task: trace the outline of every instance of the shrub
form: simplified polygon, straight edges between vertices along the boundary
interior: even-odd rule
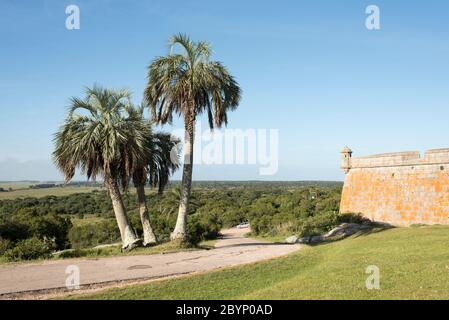
[[[251,230],[254,234],[258,235],[265,234],[269,234],[272,229],[271,217],[269,216],[260,216],[262,217],[258,217],[251,219],[250,220],[251,226]]]
[[[2,256],[6,251],[12,247],[13,243],[8,239],[4,239],[0,238],[0,256]]]
[[[199,215],[199,223],[203,224],[205,227],[205,232],[203,232],[202,236],[202,240],[209,240],[217,238],[221,229],[223,226],[222,220],[220,218],[219,214],[214,214],[210,213],[212,214],[207,214]]]
[[[109,219],[107,220],[92,224],[88,224],[77,226],[72,227],[69,232],[68,237],[72,248],[78,249],[83,248],[91,247],[103,244],[113,243],[120,240],[120,232],[117,225],[115,219]]]
[[[29,236],[29,229],[27,225],[21,223],[9,221],[2,221],[4,222],[0,222],[0,238],[14,242],[25,239]]]
[[[219,217],[222,225],[227,228],[229,227],[233,227],[239,224],[245,220],[245,218],[244,213],[238,212],[240,211],[236,209],[229,206],[229,208],[227,204],[223,205],[221,210],[214,209],[216,210],[213,211]]]
[[[320,188],[312,187],[301,188],[297,190],[282,191],[270,190],[270,192],[262,195],[248,206],[248,211],[246,215],[250,221],[252,233],[256,235],[263,235],[274,236],[281,235],[285,236],[293,234],[300,235],[314,235],[323,233],[331,229],[340,223],[338,216],[341,188]]]
[[[215,239],[219,234],[221,228],[221,224],[219,223],[217,218],[213,216],[209,216],[203,217],[196,215],[191,215],[189,218],[188,227],[189,239],[192,244],[197,244],[202,241],[206,240]]]
[[[48,241],[42,240],[36,237],[31,238],[19,241],[14,248],[7,250],[4,254],[5,258],[9,261],[30,260],[42,258],[50,258],[53,249],[51,245]]]
[[[72,225],[69,218],[64,218],[52,212],[43,214],[44,213],[39,213],[35,210],[27,208],[29,209],[21,209],[14,215],[9,223],[11,225],[16,229],[12,237],[8,237],[10,240],[17,239],[19,235],[24,238],[37,237],[41,239],[53,239],[55,245],[55,249],[65,249],[69,245],[68,240],[68,232]],[[16,231],[20,229],[20,232]]]
[[[304,222],[300,224],[299,229],[299,236],[313,236],[322,234],[327,232],[339,224],[338,218],[338,214],[335,212],[326,212],[321,214],[320,214],[307,218]]]
[[[171,217],[167,218],[160,215],[154,215],[150,217],[153,230],[159,242],[164,242],[169,240],[169,237],[171,232],[174,228],[176,223],[176,217]]]
[[[339,223],[352,223],[363,224],[370,223],[373,222],[369,219],[365,217],[363,217],[360,213],[354,214],[356,213],[343,213],[345,214],[340,214],[338,217]]]

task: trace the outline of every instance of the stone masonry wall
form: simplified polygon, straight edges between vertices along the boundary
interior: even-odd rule
[[[362,214],[371,220],[384,222],[399,226],[407,226],[418,223],[427,224],[449,224],[449,149],[437,149],[426,152],[422,159],[419,152],[408,152],[387,154],[365,157],[351,158],[352,151],[348,156],[345,168],[347,172],[345,179],[340,207],[342,213],[350,212]]]

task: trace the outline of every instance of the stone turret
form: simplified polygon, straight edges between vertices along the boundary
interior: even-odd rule
[[[342,156],[341,161],[341,169],[346,173],[348,173],[351,168],[351,163],[352,151],[349,147],[345,146],[343,150],[341,152]]]

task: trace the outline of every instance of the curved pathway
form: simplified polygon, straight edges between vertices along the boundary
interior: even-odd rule
[[[33,292],[45,292],[66,289],[66,281],[72,269],[78,269],[81,288],[90,286],[125,281],[133,281],[153,279],[205,271],[231,266],[249,263],[277,257],[294,252],[299,249],[300,245],[275,244],[248,238],[244,236],[250,229],[234,229],[222,230],[223,238],[217,241],[214,249],[162,254],[110,257],[91,259],[80,258],[76,259],[58,260],[35,263],[8,265],[0,266],[0,298],[16,297]]]

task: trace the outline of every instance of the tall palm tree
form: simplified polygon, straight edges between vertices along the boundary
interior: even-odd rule
[[[216,61],[210,61],[211,51],[210,45],[205,42],[193,42],[185,35],[180,34],[173,36],[170,40],[170,53],[166,56],[156,58],[149,67],[148,74],[148,81],[144,93],[145,101],[152,111],[153,117],[159,124],[171,123],[174,113],[183,117],[185,129],[184,146],[184,159],[182,181],[182,191],[176,226],[171,236],[172,240],[187,241],[187,216],[191,189],[193,162],[193,149],[195,125],[196,118],[203,113],[207,113],[210,128],[220,128],[223,123],[227,125],[227,112],[236,108],[240,100],[241,90],[233,77],[221,63]],[[174,53],[173,50],[178,44],[182,49],[180,53]]]
[[[112,202],[113,208],[120,232],[123,249],[133,249],[140,241],[130,223],[127,214],[120,192],[119,186],[126,187],[137,165],[145,160],[146,155],[150,153],[147,144],[147,138],[150,133],[147,124],[140,119],[133,117],[124,118],[123,112],[131,106],[130,93],[125,90],[115,91],[95,86],[91,88],[86,88],[86,97],[82,99],[72,97],[68,117],[55,136],[55,149],[53,153],[55,164],[63,172],[66,183],[72,179],[77,168],[90,179],[95,180],[98,175],[102,176]]]
[[[162,193],[169,180],[170,175],[179,167],[178,163],[178,154],[176,146],[179,142],[178,139],[172,138],[170,134],[162,132],[155,133],[151,132],[151,122],[147,121],[149,131],[146,137],[147,148],[152,151],[143,160],[143,162],[136,165],[133,175],[133,183],[136,189],[140,216],[143,229],[144,246],[155,244],[157,241],[156,237],[151,226],[150,218],[145,195],[145,186],[148,182],[154,187],[158,187],[158,193]],[[145,122],[143,113],[144,107],[132,108],[128,109],[129,118],[135,117]]]

